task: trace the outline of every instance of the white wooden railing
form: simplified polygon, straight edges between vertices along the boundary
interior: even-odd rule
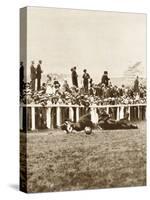
[[[69,110],[69,119],[73,121],[78,122],[80,116],[79,112],[81,108],[84,108],[84,106],[74,105],[65,105],[57,104],[47,105],[43,107],[42,105],[35,104],[31,104],[25,105],[21,104],[20,107],[20,130],[23,130],[23,109],[26,108],[30,108],[31,110],[31,129],[32,131],[36,129],[35,110],[37,108],[42,108],[42,107],[46,109],[46,120],[47,128],[51,128],[52,121],[51,116],[51,110],[52,108],[56,108],[56,126],[59,127],[60,127],[62,123],[61,114],[61,109],[64,108],[68,108]],[[107,113],[109,113],[109,109],[112,108],[116,108],[116,120],[118,120],[124,117],[125,111],[125,107],[129,115],[129,120],[131,119],[131,115],[132,115],[131,111],[131,107],[136,107],[137,111],[137,119],[141,120],[140,119],[141,112],[145,112],[141,114],[145,116],[144,118],[146,119],[146,104],[129,104],[127,105],[93,105],[89,107],[90,109],[91,114],[95,114],[96,113],[96,109],[101,108],[105,108]],[[141,111],[141,108],[145,108],[143,109]],[[27,115],[26,117],[28,117]],[[93,118],[92,120],[94,120]]]

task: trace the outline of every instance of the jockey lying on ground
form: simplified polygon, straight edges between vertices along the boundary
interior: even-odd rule
[[[93,128],[93,124],[91,120],[91,114],[89,113],[85,115],[84,115],[81,117],[80,118],[78,122],[74,123],[69,120],[65,120],[65,121],[64,125],[63,123],[61,127],[63,131],[64,130],[68,132],[66,133],[72,132],[73,130],[77,131],[81,131],[85,129],[85,127],[90,127],[91,129]]]

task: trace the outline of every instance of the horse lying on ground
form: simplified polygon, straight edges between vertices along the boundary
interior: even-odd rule
[[[99,115],[99,118],[98,123],[95,127],[95,124],[92,123],[91,119],[91,115],[90,113],[82,116],[83,117],[80,117],[79,121],[75,123],[70,121],[71,120],[65,120],[64,124],[61,125],[61,129],[67,131],[65,132],[70,133],[74,131],[81,131],[85,130],[86,133],[89,134],[91,133],[93,128],[96,127],[102,129],[106,130],[127,129],[136,129],[138,128],[137,125],[131,123],[128,119],[128,113],[124,118],[117,121],[112,118],[105,112],[104,112]]]
[[[121,129],[138,129],[137,125],[133,124],[128,120],[129,116],[128,112],[125,117],[119,120],[115,120],[111,118],[108,114],[104,112],[104,113],[101,114],[98,121],[98,126],[105,130],[112,130],[116,129],[114,130]]]

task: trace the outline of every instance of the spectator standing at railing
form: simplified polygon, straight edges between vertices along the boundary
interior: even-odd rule
[[[89,83],[91,88],[92,86],[93,88],[93,79],[91,77]]]
[[[47,73],[47,78],[46,82],[47,86],[49,84],[51,84],[52,80],[51,76],[48,74]]]
[[[41,90],[43,95],[44,94],[46,93],[46,83],[42,83]]]
[[[144,98],[144,97],[146,94],[143,87],[141,86],[139,89],[139,94],[140,98]]]
[[[53,88],[54,86],[54,92],[55,94],[58,93],[61,85],[60,84],[56,77],[54,77]]]
[[[125,94],[125,86],[123,84],[119,89],[119,96],[124,96]]]
[[[95,92],[94,86],[93,88],[90,84],[89,94],[92,96],[96,93]]]
[[[20,83],[24,82],[24,66],[22,60],[20,63]]]
[[[139,77],[137,76],[134,82],[134,92],[138,93],[139,91]]]
[[[88,93],[88,87],[89,83],[90,75],[88,74],[86,69],[83,70],[84,73],[82,79],[83,77],[83,84],[85,93]]]
[[[78,89],[78,76],[76,70],[76,66],[75,66],[72,68],[71,69],[72,75],[71,73],[72,77],[72,85],[77,87]]]
[[[117,86],[115,85],[113,88],[113,97],[115,97],[115,98],[119,96],[119,90]]]
[[[37,66],[37,77],[36,75],[37,79],[37,90],[39,91],[41,88],[41,75],[43,72],[41,68],[42,61],[40,59],[39,62]]]
[[[68,82],[66,81],[68,80],[64,80],[62,87],[62,92],[69,92],[70,91]]]
[[[24,78],[24,69],[23,62],[20,62],[20,95],[21,97],[23,92]]]
[[[31,86],[33,93],[35,91],[35,87],[36,73],[36,68],[34,66],[34,61],[31,62],[30,73],[31,82]]]
[[[103,85],[104,83],[107,88],[110,78],[109,80],[108,76],[108,72],[106,71],[104,71],[104,73],[102,77],[101,82]]]
[[[101,93],[100,97],[103,98],[105,98],[105,84],[102,84],[101,87]]]

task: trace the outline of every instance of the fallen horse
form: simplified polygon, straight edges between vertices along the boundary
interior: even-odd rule
[[[93,128],[98,128],[106,130],[127,129],[136,129],[138,128],[137,125],[131,123],[128,119],[129,115],[127,113],[125,117],[126,118],[121,119],[117,121],[110,117],[107,113],[103,111],[103,113],[99,114],[99,117],[98,124],[95,125],[91,120],[91,114],[89,113],[80,117],[79,121],[75,123],[69,120],[65,120],[64,124],[61,125],[61,129],[67,132],[68,133],[70,133],[74,131],[82,131],[84,130],[86,134],[91,134]]]
[[[112,130],[116,129],[114,130],[121,129],[138,129],[138,126],[137,125],[132,123],[128,120],[129,116],[128,112],[125,117],[119,120],[115,120],[110,117],[106,112],[103,112],[100,116],[98,122],[98,126],[105,130]]]

